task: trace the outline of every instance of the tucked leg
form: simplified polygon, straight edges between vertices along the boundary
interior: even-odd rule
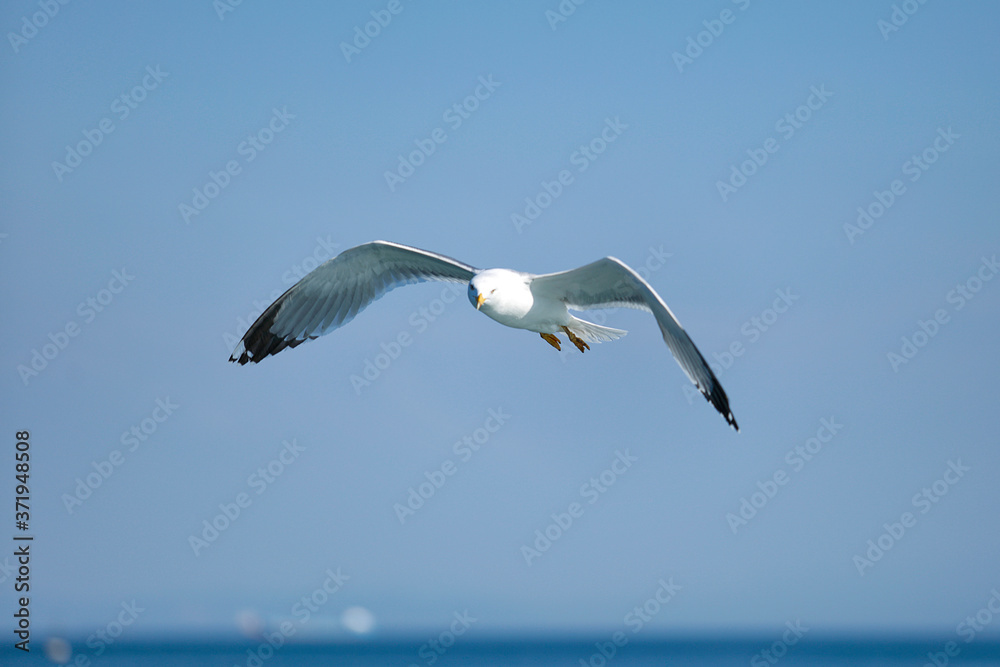
[[[561,351],[561,347],[559,339],[555,335],[551,334],[544,333],[540,333],[541,338],[542,338],[556,349]]]
[[[569,339],[577,348],[582,354],[586,350],[590,349],[589,345],[582,339],[577,336],[569,330],[566,326],[561,326],[562,330],[566,333]]]

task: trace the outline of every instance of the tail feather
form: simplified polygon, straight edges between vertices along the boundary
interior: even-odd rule
[[[599,325],[573,317],[569,327],[572,332],[581,338],[588,342],[605,342],[615,340],[622,337],[627,334],[627,331]]]

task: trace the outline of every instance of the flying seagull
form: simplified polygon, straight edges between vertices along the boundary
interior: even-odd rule
[[[688,377],[734,429],[739,430],[723,388],[700,352],[662,299],[643,278],[623,262],[610,256],[569,271],[540,275],[500,268],[481,270],[443,255],[387,241],[373,241],[346,250],[315,269],[286,291],[260,315],[235,348],[230,360],[240,364],[257,363],[266,357],[328,333],[351,321],[360,311],[397,286],[433,280],[468,284],[468,298],[475,308],[496,321],[510,327],[536,332],[558,351],[562,343],[556,334],[563,334],[581,352],[590,349],[588,342],[610,341],[624,336],[628,332],[581,320],[567,311],[619,307],[634,308],[653,312],[665,342]]]

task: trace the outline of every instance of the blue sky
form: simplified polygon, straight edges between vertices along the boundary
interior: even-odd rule
[[[14,1],[2,9],[2,221],[4,438],[26,428],[31,434],[32,613],[36,633],[89,636],[133,602],[144,610],[124,631],[132,638],[295,624],[300,636],[349,637],[353,606],[370,610],[377,636],[442,631],[463,611],[476,618],[470,634],[634,630],[628,615],[671,583],[677,591],[639,626],[648,635],[780,631],[797,619],[817,634],[936,632],[947,639],[988,602],[998,579],[996,388],[1000,229],[997,224],[999,10],[992,2],[912,4],[905,23],[887,3],[781,4],[740,0],[684,4],[587,2],[563,17],[556,2],[415,4],[403,1],[296,5],[244,2],[222,13],[208,0],[152,7],[123,3],[49,5]],[[227,363],[233,344],[260,310],[320,260],[372,239],[387,239],[445,253],[475,266],[558,272],[611,254],[644,271],[717,371],[742,430],[738,435],[688,385],[647,314],[628,311],[593,315],[631,333],[617,342],[558,353],[532,334],[498,327],[441,284],[392,291],[342,330],[247,368]],[[294,606],[322,589],[331,573],[343,580],[304,621]],[[13,497],[13,455],[2,458],[3,493]]]

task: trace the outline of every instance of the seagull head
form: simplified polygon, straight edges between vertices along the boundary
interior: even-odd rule
[[[477,275],[470,280],[467,294],[470,302],[478,311],[487,300],[496,290],[495,286],[489,285],[489,281],[485,280],[476,280],[481,277]]]
[[[506,310],[506,304],[523,292],[528,293],[527,283],[524,274],[506,269],[488,269],[478,273],[469,281],[468,294],[469,301],[477,309],[488,313],[498,310]]]

